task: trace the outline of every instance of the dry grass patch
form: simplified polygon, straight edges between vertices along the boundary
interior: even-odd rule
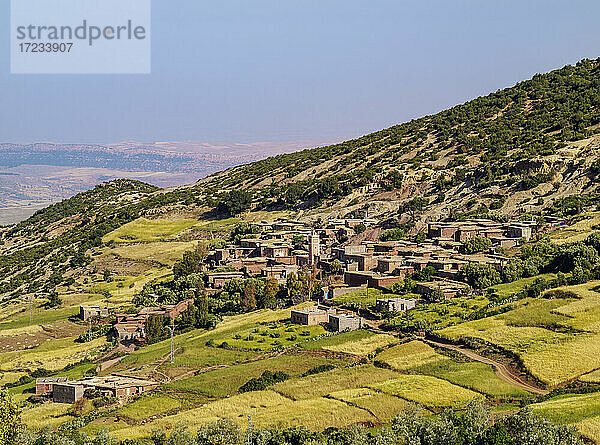
[[[149,220],[142,217],[124,225],[106,235],[102,239],[104,243],[111,241],[123,243],[160,241],[168,239],[170,237],[190,228],[198,223],[198,220],[188,219],[174,221],[158,219],[154,220]]]
[[[427,407],[438,407],[459,406],[465,402],[481,396],[477,393],[472,391],[452,384],[444,380],[429,376],[419,375],[403,375],[401,377],[383,382],[369,385],[369,388],[406,399],[420,404]]]
[[[597,229],[594,228],[600,224],[600,212],[591,212],[582,215],[583,219],[568,227],[557,230],[550,235],[552,241],[557,244],[561,244],[586,240],[585,239]]]
[[[362,365],[345,368],[339,368],[326,372],[302,378],[294,379],[279,383],[271,387],[274,391],[296,400],[306,399],[323,396],[333,392],[347,389],[364,387],[372,383],[380,382],[398,377],[399,374],[393,371],[375,367],[371,365]]]
[[[29,427],[39,429],[47,426],[51,428],[54,428],[73,419],[73,417],[67,414],[68,410],[72,407],[68,404],[47,403],[40,405],[24,410],[21,417],[23,424]]]
[[[596,443],[600,443],[600,415],[595,417],[589,418],[579,422],[576,425],[577,429],[584,435]]]
[[[377,349],[384,348],[397,342],[396,338],[387,334],[377,334],[373,336],[359,340],[342,343],[338,345],[325,347],[324,349],[339,352],[361,356],[376,352]]]
[[[403,371],[419,366],[426,365],[446,358],[436,353],[434,349],[421,341],[415,340],[388,349],[377,355],[376,360],[380,361],[387,364],[393,369]]]
[[[57,340],[49,340],[37,348],[24,351],[18,351],[0,354],[0,369],[6,370],[21,369],[31,369],[44,368],[53,371],[61,370],[68,365],[76,363],[88,357],[97,353],[107,342],[104,338],[95,339],[91,343],[75,343],[73,338],[66,338]]]
[[[329,397],[366,410],[376,417],[378,421],[385,423],[389,423],[396,415],[401,413],[406,407],[408,402],[404,399],[387,394],[378,392],[369,388],[360,388],[334,392],[327,397]]]
[[[182,258],[184,252],[194,249],[198,242],[154,242],[140,245],[136,244],[132,245],[124,245],[110,250],[121,257],[136,260],[146,260],[158,262],[167,266],[172,266],[178,260]]]

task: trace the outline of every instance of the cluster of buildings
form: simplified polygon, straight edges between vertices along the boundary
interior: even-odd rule
[[[257,224],[259,233],[240,240],[239,244],[228,245],[211,253],[207,259],[208,287],[209,292],[219,292],[227,281],[233,278],[247,278],[252,277],[273,278],[284,285],[290,273],[296,273],[302,268],[319,264],[329,250],[337,241],[340,236],[350,237],[355,233],[354,228],[361,223],[367,227],[378,223],[377,219],[344,219],[330,221],[326,228],[315,228],[307,223],[293,220],[264,221]],[[215,271],[215,269],[227,268],[227,272]]]
[[[501,271],[509,259],[496,253],[498,247],[507,248],[513,247],[523,239],[529,240],[539,228],[536,221],[516,221],[505,223],[482,219],[428,223],[426,242],[418,243],[404,240],[396,241],[364,241],[354,244],[339,244],[338,240],[352,237],[358,224],[367,228],[379,224],[377,219],[331,219],[324,228],[315,228],[307,223],[291,220],[264,221],[259,224],[259,233],[243,239],[238,244],[226,246],[211,253],[206,262],[209,291],[218,292],[229,279],[254,277],[273,278],[284,285],[288,275],[304,267],[316,265],[319,270],[338,271],[343,278],[325,288],[326,298],[332,298],[346,293],[368,288],[385,289],[428,266],[435,268],[434,280],[416,283],[415,292],[426,298],[434,292],[440,293],[446,298],[451,298],[465,292],[468,287],[461,279],[461,269],[470,262],[486,263]],[[493,247],[489,251],[476,254],[464,254],[461,248],[466,241],[477,236],[489,238]],[[398,306],[390,303],[387,307],[394,308]],[[227,272],[218,271],[226,268]]]
[[[146,337],[145,324],[149,317],[154,316],[161,316],[173,321],[191,305],[194,303],[194,299],[186,299],[174,305],[165,305],[158,307],[144,307],[136,314],[115,314],[116,319],[115,330],[120,340],[138,340]]]
[[[86,391],[90,390],[97,396],[106,396],[120,399],[136,395],[155,388],[160,384],[157,382],[124,376],[113,375],[102,377],[90,377],[75,381],[69,381],[67,377],[56,377],[40,378],[36,379],[36,384],[35,389],[36,395],[50,397],[54,403],[73,403],[83,398]]]
[[[189,307],[194,303],[194,299],[188,299],[173,305],[164,305],[157,307],[144,307],[136,314],[127,314],[119,313],[115,314],[116,321],[114,328],[120,341],[130,341],[142,339],[146,337],[145,324],[149,317],[154,316],[161,316],[173,321]],[[82,305],[80,308],[80,318],[85,321],[91,318],[97,318],[101,319],[109,316],[109,311],[107,307],[98,306]]]

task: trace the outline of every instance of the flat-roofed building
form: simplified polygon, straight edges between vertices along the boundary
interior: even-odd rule
[[[363,328],[362,318],[347,314],[340,314],[338,315],[329,315],[329,328],[335,332],[351,331]]]
[[[85,378],[73,383],[79,385],[84,389],[90,389],[111,397],[120,398],[136,395],[155,388],[160,384],[153,381],[125,376],[115,375],[100,377],[93,377]]]
[[[54,384],[53,389],[52,398],[54,403],[66,403],[71,404],[83,398],[84,392],[84,387],[76,382],[67,382],[61,383]]]
[[[80,318],[85,321],[89,320],[91,318],[105,318],[109,316],[109,312],[108,307],[97,306],[89,305],[81,305],[80,308]]]
[[[310,308],[299,310],[291,310],[291,322],[295,324],[305,325],[309,326],[313,326],[318,325],[322,323],[327,323],[329,320],[329,316],[336,313],[336,309],[322,309],[315,307]]]
[[[385,299],[376,299],[376,310],[380,312],[384,311],[393,312],[404,312],[409,310],[415,308],[417,300],[416,299],[394,298],[389,298]]]
[[[67,382],[67,377],[46,377],[44,378],[37,378],[36,380],[35,391],[36,395],[45,395],[52,394],[53,392],[54,385]]]

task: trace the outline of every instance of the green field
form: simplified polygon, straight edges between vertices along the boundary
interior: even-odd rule
[[[165,394],[153,394],[143,396],[140,398],[117,410],[115,414],[120,417],[125,417],[137,421],[153,416],[182,408],[184,404],[181,398]]]
[[[269,323],[246,330],[237,332],[233,336],[229,336],[219,340],[220,343],[225,342],[229,347],[259,351],[266,351],[279,348],[288,348],[294,345],[305,342],[313,338],[321,336],[328,333],[322,325],[310,326],[295,325],[283,323]]]
[[[600,412],[600,393],[590,393],[592,394],[570,395],[565,395],[554,398],[544,402],[532,405],[535,412],[554,421],[561,424],[573,424],[589,418],[597,417]]]
[[[257,378],[265,371],[281,371],[291,376],[297,376],[312,368],[327,364],[338,365],[342,362],[311,356],[282,355],[204,372],[192,377],[167,384],[165,388],[180,391],[187,391],[211,397],[225,397],[235,394],[242,385],[252,378]]]
[[[339,304],[347,303],[354,303],[361,304],[365,306],[370,306],[375,305],[377,299],[382,297],[383,293],[380,289],[365,289],[352,292],[342,295],[336,297],[331,300]]]
[[[495,285],[488,288],[487,290],[493,297],[494,301],[502,301],[515,295],[526,288],[529,285],[539,278],[543,278],[547,280],[551,280],[556,278],[556,274],[543,274],[532,277],[523,278],[512,282]]]
[[[172,221],[159,219],[151,220],[142,217],[124,225],[104,236],[102,240],[105,243],[112,241],[122,243],[143,242],[162,241],[166,240],[170,237],[192,227],[198,223],[198,220],[188,219]]]

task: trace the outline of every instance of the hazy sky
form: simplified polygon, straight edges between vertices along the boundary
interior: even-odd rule
[[[153,0],[152,75],[9,75],[9,0],[0,0],[0,142],[28,142],[46,140],[61,142],[113,142],[121,140],[268,141],[353,137],[427,114],[507,86],[541,72],[600,55],[600,3],[596,0],[505,0],[499,1],[469,0]]]

